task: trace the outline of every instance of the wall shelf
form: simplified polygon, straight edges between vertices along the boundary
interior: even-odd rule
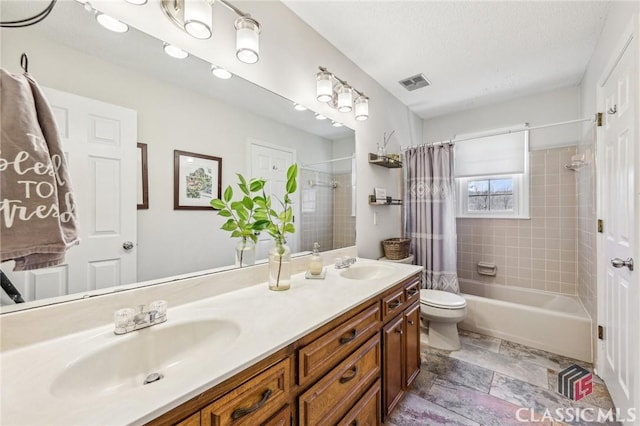
[[[402,168],[402,161],[392,159],[386,156],[379,156],[373,153],[368,153],[368,163],[388,168]]]
[[[402,200],[400,199],[394,199],[391,197],[386,197],[383,199],[376,199],[375,195],[371,194],[370,196],[369,194],[369,204],[372,205],[381,205],[379,206],[388,205],[402,205]]]

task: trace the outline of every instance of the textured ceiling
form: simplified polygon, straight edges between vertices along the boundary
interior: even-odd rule
[[[550,90],[579,84],[600,35],[609,7],[609,2],[587,1],[552,2],[544,1],[459,1],[451,2],[429,1],[320,1],[284,0],[287,6],[374,79],[421,117],[427,118]],[[433,85],[413,92],[406,91],[397,81],[423,72]]]

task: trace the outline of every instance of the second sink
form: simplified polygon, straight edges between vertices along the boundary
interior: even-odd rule
[[[223,346],[233,341],[240,333],[240,327],[233,322],[219,319],[204,320],[175,323],[167,323],[121,336],[111,335],[113,343],[79,358],[64,369],[53,382],[51,389],[52,394],[59,397],[92,398],[111,393],[141,387],[148,376],[154,372],[166,377],[180,373],[181,368],[208,362],[215,362],[215,353],[224,353]]]
[[[376,264],[360,264],[352,266],[340,272],[341,276],[348,279],[361,280],[372,280],[381,279],[389,277],[395,273],[396,269],[392,266]]]

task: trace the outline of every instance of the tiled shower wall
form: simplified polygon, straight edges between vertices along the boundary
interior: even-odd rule
[[[333,189],[329,186],[332,181],[332,175],[329,173],[317,172],[303,169],[300,173],[301,199],[301,220],[296,226],[298,232],[300,232],[301,239],[300,251],[313,250],[313,242],[319,242],[321,251],[333,249]]]
[[[458,277],[483,282],[530,288],[573,295],[577,295],[577,242],[578,216],[576,182],[576,172],[563,168],[576,153],[576,147],[533,151],[530,155],[530,209],[531,219],[489,219],[457,218],[458,258]],[[488,262],[497,264],[497,274],[494,278],[477,274],[477,262]]]
[[[578,295],[588,313],[593,320],[594,334],[597,326],[597,307],[596,303],[597,293],[596,266],[596,171],[594,159],[594,154],[596,149],[595,134],[596,130],[593,126],[578,146],[578,153],[584,156],[586,165],[577,172],[578,229]]]
[[[351,173],[344,173],[340,174],[334,174],[333,179],[338,184],[334,192],[334,207],[333,216],[334,220],[333,237],[333,248],[336,249],[355,245],[355,231],[356,227],[355,218],[353,214],[352,201],[353,194],[352,177]]]
[[[321,251],[346,247],[355,245],[355,216],[352,216],[352,190],[351,173],[334,174],[302,169],[300,174],[301,196],[301,220],[297,225],[297,229],[301,236],[300,251],[313,250],[313,242],[319,242]],[[330,187],[335,182],[336,188]]]

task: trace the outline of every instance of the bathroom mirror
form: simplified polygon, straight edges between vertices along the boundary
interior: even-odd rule
[[[133,282],[165,282],[180,275],[233,267],[236,241],[219,228],[225,221],[212,210],[173,210],[174,150],[222,158],[222,189],[237,182],[236,173],[251,176],[251,153],[255,146],[288,153],[300,166],[296,204],[296,235],[290,243],[293,251],[304,252],[312,249],[314,241],[320,241],[321,251],[355,245],[355,163],[352,159],[355,148],[355,132],[345,127],[334,127],[329,120],[317,121],[312,111],[296,111],[292,102],[236,76],[224,81],[211,74],[211,64],[191,56],[183,60],[171,58],[163,52],[163,42],[132,28],[121,34],[110,32],[99,26],[92,12],[87,12],[79,2],[59,2],[46,20],[32,27],[0,30],[2,67],[14,73],[19,73],[20,53],[25,52],[29,57],[29,72],[41,86],[136,111],[137,118],[137,142],[146,144],[148,179],[148,209],[133,210],[137,227],[134,252],[137,259],[136,279],[118,283],[124,285]],[[28,278],[18,277],[13,281],[29,303],[14,305],[2,291],[2,312],[114,291],[113,287],[96,280],[90,283],[65,281],[66,273],[52,273],[46,281],[47,270],[38,270]],[[38,2],[8,2],[3,7],[3,19],[18,18],[33,14]],[[81,186],[88,177],[72,175],[72,184]],[[0,266],[11,278],[13,262],[5,262]],[[69,250],[84,250],[82,244]],[[82,227],[82,205],[79,221]]]

